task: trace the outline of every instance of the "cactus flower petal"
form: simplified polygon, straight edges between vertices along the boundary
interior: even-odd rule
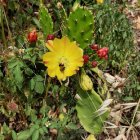
[[[52,40],[47,42],[46,46],[50,51],[43,55],[43,60],[44,64],[47,68],[48,75],[51,77],[55,77],[55,75],[58,79],[59,80],[66,80],[66,78],[75,74],[76,74],[77,70],[78,70],[80,69],[78,68],[83,66],[83,50],[77,46],[76,42],[70,42],[70,41],[67,37],[63,37],[60,39],[55,38],[52,42]]]

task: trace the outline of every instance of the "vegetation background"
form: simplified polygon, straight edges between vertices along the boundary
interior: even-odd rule
[[[46,0],[42,1],[34,0],[0,0],[0,140],[29,140],[27,139],[38,140],[54,139],[63,140],[78,140],[85,139],[90,140],[88,136],[92,133],[91,127],[88,126],[88,121],[97,128],[93,133],[97,140],[111,139],[117,140],[121,139],[126,140],[139,140],[140,136],[140,65],[140,55],[139,51],[140,43],[140,4],[139,0],[129,2],[125,0],[106,0],[101,3],[95,0]],[[97,44],[100,48],[107,47],[109,48],[108,60],[101,60],[95,55],[92,56],[93,51],[90,47],[84,48],[84,54],[91,56],[89,62],[84,65],[85,72],[88,74],[92,81],[95,90],[104,102],[108,101],[100,115],[95,117],[104,116],[105,110],[110,104],[110,112],[104,123],[102,121],[97,123],[95,118],[89,119],[89,117],[91,112],[89,102],[91,102],[87,96],[82,96],[88,100],[84,100],[86,108],[76,107],[78,101],[77,100],[77,89],[80,91],[79,96],[83,91],[76,86],[79,82],[75,76],[68,81],[62,84],[56,79],[51,79],[46,73],[45,75],[46,68],[42,62],[42,56],[47,50],[45,45],[48,34],[52,34],[56,37],[61,38],[65,32],[67,19],[69,16],[79,5],[86,7],[85,9],[91,10],[94,20],[94,25],[92,37],[89,44]],[[96,60],[98,67],[104,74],[104,80],[97,71],[91,69],[90,61]],[[36,30],[37,34],[37,40],[34,44],[29,42],[29,33],[34,30]],[[106,98],[108,92],[110,92],[109,96],[113,100],[111,104],[109,102]],[[86,116],[83,124],[80,115],[80,111]],[[92,99],[98,107],[97,101],[98,101],[97,96]],[[73,41],[76,35],[71,34],[70,37]],[[40,9],[42,2],[45,8],[41,8]],[[46,10],[49,16],[45,17]],[[50,24],[45,23],[50,20]],[[84,26],[82,22],[81,25],[80,27]]]

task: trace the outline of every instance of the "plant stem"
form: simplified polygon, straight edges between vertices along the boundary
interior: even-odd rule
[[[129,128],[127,131],[127,139],[129,136],[130,131],[135,127],[133,125],[136,114],[139,108],[140,102],[140,98],[139,100],[136,107],[134,111],[133,117]]]
[[[8,31],[8,35],[12,43],[12,34],[10,30],[8,21],[6,16],[5,9],[3,7],[3,11],[5,19],[7,25]]]
[[[1,7],[1,21],[2,33],[2,38],[4,46],[5,50],[7,46],[7,44],[4,30],[3,17],[3,7]]]
[[[135,109],[133,117],[131,122],[131,126],[132,126],[137,112],[140,104],[140,98]]]

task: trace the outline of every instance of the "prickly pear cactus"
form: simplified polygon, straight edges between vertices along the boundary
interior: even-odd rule
[[[51,17],[49,13],[48,12],[47,8],[43,5],[41,5],[40,8],[39,12],[40,22],[41,28],[43,32],[45,39],[48,34],[52,34],[53,32],[53,22]]]
[[[79,42],[80,47],[84,49],[85,48],[91,43],[92,38],[93,34],[94,20],[92,13],[87,9],[85,9],[80,7],[78,8],[69,15],[71,16],[69,16],[67,25],[68,27],[66,32],[69,37],[71,40],[75,40],[78,44]]]

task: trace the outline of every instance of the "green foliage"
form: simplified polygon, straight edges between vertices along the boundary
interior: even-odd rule
[[[36,120],[36,122],[32,124],[30,128],[23,131],[20,131],[20,132],[16,134],[16,132],[14,131],[12,131],[12,136],[13,140],[18,140],[16,139],[21,140],[28,140],[30,138],[33,140],[39,140],[40,138],[41,137],[42,137],[46,134],[48,133],[48,129],[46,128],[45,124],[47,120],[47,118],[43,118],[45,119],[38,120],[40,119]]]
[[[69,140],[79,139],[88,132],[95,134],[99,134],[102,130],[104,122],[107,118],[109,113],[108,108],[104,110],[100,110],[103,103],[104,105],[103,99],[110,96],[109,91],[103,77],[103,73],[98,69],[91,69],[91,65],[83,65],[84,68],[90,77],[95,89],[90,92],[86,92],[77,87],[77,77],[80,73],[78,70],[76,75],[64,82],[56,80],[56,78],[50,78],[46,73],[46,68],[42,61],[42,56],[47,50],[45,46],[45,40],[48,34],[53,34],[58,38],[65,35],[69,37],[72,41],[76,41],[84,51],[85,54],[91,55],[90,61],[95,59],[97,54],[94,55],[93,50],[87,47],[93,42],[97,43],[102,47],[106,46],[110,48],[109,59],[111,65],[107,67],[122,67],[128,63],[128,69],[129,73],[133,73],[131,80],[133,84],[129,81],[122,97],[128,101],[139,97],[139,93],[140,89],[138,76],[139,76],[139,65],[129,62],[129,54],[133,45],[133,38],[130,24],[121,10],[121,7],[106,0],[104,4],[97,5],[95,0],[78,0],[44,1],[44,5],[40,4],[38,0],[20,1],[15,1],[9,0],[4,8],[7,18],[3,20],[4,28],[3,32],[7,39],[6,42],[10,47],[5,49],[1,46],[2,50],[0,53],[0,109],[1,113],[8,121],[1,126],[0,133],[0,139],[2,140],[10,138],[14,140],[43,140],[50,139],[50,137],[60,140],[64,139]],[[32,29],[36,28],[38,38],[34,46],[28,42],[27,35]],[[13,114],[8,115],[9,111],[6,104],[13,100],[18,106],[18,111]],[[11,117],[17,124],[22,121],[24,125],[20,128],[15,127],[9,128]],[[78,102],[75,100],[76,90],[79,96]],[[0,16],[3,16],[3,12],[0,8]],[[12,37],[9,36],[9,32],[7,29],[12,33]],[[122,3],[122,0],[121,0],[117,2],[115,3]],[[79,125],[79,119],[81,124],[83,128]],[[50,131],[55,130],[56,134]],[[10,22],[6,24],[6,19]],[[138,62],[139,58],[134,59]],[[9,24],[9,30],[7,26]],[[0,32],[0,38],[2,36]]]
[[[109,47],[109,60],[113,67],[117,67],[122,68],[124,65],[124,60],[127,60],[131,51],[132,47],[134,46],[133,41],[133,34],[131,25],[126,17],[127,16],[122,13],[121,8],[123,11],[123,7],[120,7],[119,9],[119,5],[111,4],[112,5],[105,4],[101,5],[97,5],[93,6],[93,11],[95,14],[95,26],[96,24],[95,33],[95,42],[103,47],[105,46]],[[113,58],[113,62],[112,60]]]
[[[140,56],[139,52],[134,52],[137,50],[134,50],[130,57],[128,61],[128,73],[129,77],[126,83],[126,86],[125,86],[123,91],[123,95],[119,95],[119,97],[123,100],[127,102],[130,101],[134,101],[138,99],[139,99],[140,95],[140,83],[139,79],[140,73]]]
[[[30,135],[31,137],[30,130],[27,129],[27,130],[19,132],[17,135],[17,139],[20,140],[25,140],[29,139]]]
[[[12,136],[13,140],[17,140],[17,135],[15,131],[13,129],[12,132]]]
[[[9,24],[11,31],[16,33],[16,31],[21,31],[18,34],[18,35],[22,33],[24,28],[31,23],[33,19],[32,17],[36,15],[34,15],[35,9],[35,8],[38,9],[39,1],[35,0],[36,1],[30,0],[28,2],[22,1],[19,2],[19,1],[8,0],[7,3],[7,5],[5,9],[8,11],[8,19],[10,20],[10,24]],[[13,38],[15,37],[14,35]]]
[[[22,88],[24,78],[23,73],[23,69],[24,69],[26,65],[21,61],[17,59],[14,58],[9,60],[9,65],[8,66],[10,74],[11,80],[13,80],[13,81],[16,85],[19,90],[23,89]]]
[[[68,19],[68,23],[67,28],[68,28],[66,32],[68,36],[70,39],[75,41],[79,44],[81,48],[85,48],[88,47],[88,46],[91,42],[93,34],[93,23],[94,21],[92,13],[87,9],[81,8],[80,7],[75,10],[76,11],[71,12]]]
[[[99,134],[102,130],[103,124],[106,119],[108,116],[108,110],[107,112],[102,114],[103,115],[99,115],[97,111],[101,106],[101,105],[103,102],[99,95],[93,90],[91,92],[85,91],[81,90],[83,89],[78,89],[78,93],[79,97],[76,107],[76,108],[78,115],[79,120],[80,118],[80,123],[81,123],[85,130],[93,134]]]
[[[40,8],[39,12],[40,22],[41,27],[44,37],[46,38],[48,34],[52,34],[53,32],[53,24],[50,14],[49,15],[48,11],[44,5],[41,5]]]
[[[10,129],[6,124],[5,122],[1,127],[0,134],[0,140],[3,140],[8,137],[11,130]]]
[[[36,76],[32,78],[30,82],[30,86],[31,90],[33,90],[38,93],[41,94],[43,93],[44,89],[44,81],[43,77],[39,76],[41,75],[36,75]]]

